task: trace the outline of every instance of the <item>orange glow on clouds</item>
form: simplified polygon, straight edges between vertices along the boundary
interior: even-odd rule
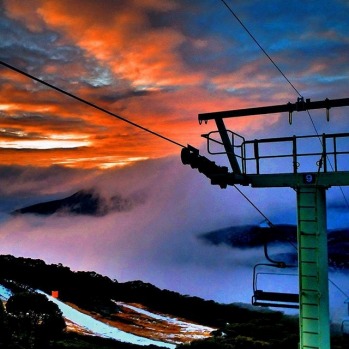
[[[86,137],[81,137],[77,135],[69,135],[53,135],[49,136],[44,139],[34,139],[30,140],[26,139],[10,140],[0,140],[0,147],[10,149],[35,149],[39,150],[48,149],[56,149],[58,148],[62,149],[75,148],[81,147],[88,146],[92,143],[89,140],[80,138],[88,138]],[[27,135],[23,132],[17,131],[19,132],[15,132],[19,138],[25,138]]]
[[[181,33],[171,29],[151,30],[143,12],[144,8],[155,8],[162,12],[174,7],[173,3],[162,1],[141,2],[143,8],[136,12],[134,6],[124,6],[116,11],[109,11],[107,2],[102,6],[98,2],[64,1],[57,2],[43,1],[30,1],[31,6],[23,6],[17,1],[5,2],[8,15],[23,22],[33,31],[40,32],[46,26],[61,33],[61,41],[72,43],[85,51],[87,56],[96,59],[116,76],[125,80],[138,91],[153,93],[144,97],[130,97],[124,101],[107,103],[98,101],[98,93],[86,86],[80,84],[67,86],[76,94],[100,104],[104,107],[117,113],[121,111],[124,117],[185,144],[189,142],[188,133],[183,131],[191,117],[195,124],[196,115],[178,116],[188,111],[178,110],[178,98],[187,98],[186,94],[176,97],[176,93],[169,96],[160,93],[163,87],[181,84],[194,84],[200,79],[200,75],[186,71],[175,49],[186,40]],[[9,87],[8,92],[3,95],[1,106],[14,116],[4,121],[3,127],[8,129],[15,128],[16,132],[40,134],[45,139],[1,139],[0,146],[9,149],[62,149],[62,158],[47,158],[48,162],[70,166],[89,166],[88,163],[102,167],[120,166],[151,157],[159,157],[180,152],[177,147],[115,119],[81,105],[44,88],[34,95]],[[63,70],[58,66],[48,65],[42,67],[45,72],[69,79],[79,77],[80,65],[69,63]],[[31,117],[21,117],[17,124],[15,114],[21,111],[43,117],[43,123],[31,121]],[[72,129],[83,137],[88,136],[90,140],[63,140],[64,135]],[[48,139],[47,132],[60,131],[62,135],[60,140]],[[80,152],[65,154],[63,149],[81,147]],[[8,103],[9,95],[16,96],[17,103]],[[80,119],[81,125],[74,126],[75,119]],[[34,83],[27,90],[34,90],[38,88]],[[46,152],[39,156],[48,156]]]
[[[235,32],[221,38],[215,30],[205,30],[200,20],[192,32],[189,27],[202,13],[189,20],[185,12],[189,8],[195,13],[201,2],[179,2],[163,0],[121,1],[62,0],[58,1],[36,0],[3,0],[4,16],[15,23],[22,32],[14,31],[10,41],[15,47],[20,46],[23,34],[28,36],[23,52],[17,51],[11,63],[57,86],[184,145],[189,144],[199,147],[204,143],[200,135],[215,128],[214,124],[198,126],[197,113],[226,110],[292,101],[288,86],[280,88],[271,77],[275,73],[261,54],[247,60],[240,56],[222,55],[225,49],[236,44]],[[106,167],[120,166],[144,159],[179,154],[180,150],[177,146],[75,101],[12,71],[1,68],[0,117],[0,147],[6,150],[2,159],[2,164],[58,164],[75,167]],[[273,116],[265,120],[246,118],[233,120],[234,132],[260,130],[278,122],[278,116]],[[300,72],[304,74],[322,74],[329,66],[329,60],[317,58],[313,63],[301,67]],[[339,42],[340,34],[323,30],[322,38]],[[301,37],[305,40],[309,40],[310,31]],[[285,58],[280,55],[280,61],[286,64]],[[167,16],[168,23],[161,16]],[[268,99],[262,97],[267,93]]]

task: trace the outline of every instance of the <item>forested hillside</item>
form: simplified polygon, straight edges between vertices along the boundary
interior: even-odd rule
[[[238,349],[271,348],[296,349],[298,341],[298,318],[285,316],[281,312],[252,310],[233,304],[227,305],[201,299],[197,297],[184,296],[172,291],[160,289],[150,284],[137,281],[122,283],[93,272],[74,272],[62,265],[47,265],[44,261],[24,258],[18,258],[8,255],[1,255],[0,260],[0,283],[10,289],[15,293],[20,293],[31,288],[38,289],[50,294],[52,290],[57,290],[62,301],[68,302],[76,305],[80,308],[97,313],[101,316],[107,318],[120,311],[114,301],[119,301],[142,304],[153,310],[192,320],[198,323],[218,328],[210,339],[195,341],[188,345],[194,348],[221,348]],[[70,333],[63,333],[62,337],[50,342],[49,348],[128,348],[126,344],[108,340],[88,337]],[[333,349],[348,348],[344,337],[338,336],[333,339]],[[20,348],[14,346],[8,348]]]

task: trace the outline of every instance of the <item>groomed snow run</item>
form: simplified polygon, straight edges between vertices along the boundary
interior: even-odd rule
[[[171,317],[153,313],[141,308],[121,302],[115,302],[116,304],[130,309],[134,311],[152,318],[174,324],[178,326],[182,329],[182,332],[195,332],[193,331],[200,332],[210,332],[216,330],[215,328],[210,327],[196,324],[179,320],[177,318],[173,318]]]
[[[59,308],[62,312],[64,317],[96,335],[101,337],[114,339],[118,341],[123,342],[139,345],[145,346],[152,345],[174,349],[176,345],[159,341],[157,341],[134,335],[120,330],[114,327],[110,326],[87,315],[82,313],[77,310],[54,298],[39,290],[36,292],[43,294],[51,301],[58,305]]]
[[[43,294],[51,301],[57,305],[66,319],[84,329],[94,335],[113,339],[122,342],[124,342],[144,346],[153,345],[174,349],[176,345],[160,341],[153,340],[122,331],[114,327],[110,326],[87,315],[73,308],[53,297],[39,290],[36,292]],[[0,301],[6,301],[12,296],[12,292],[0,284]]]

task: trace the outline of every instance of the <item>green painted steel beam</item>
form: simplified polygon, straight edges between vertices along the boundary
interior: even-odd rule
[[[330,349],[330,332],[328,274],[328,257],[326,211],[326,203],[325,188],[317,187],[301,186],[297,188],[297,215],[298,223],[297,234],[299,277],[300,303],[299,321],[300,327],[300,349],[306,349],[310,348],[319,349]]]
[[[340,172],[332,172],[322,173],[324,172],[317,173],[311,172],[305,173],[271,174],[246,175],[244,178],[246,185],[250,185],[253,187],[265,187],[290,187],[294,188],[305,185],[310,186],[332,187],[333,186],[349,186],[349,171],[344,171]]]

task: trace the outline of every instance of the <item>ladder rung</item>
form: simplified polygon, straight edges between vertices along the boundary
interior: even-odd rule
[[[316,317],[317,318],[308,316],[302,316],[303,319],[310,320],[318,321],[320,319]]]
[[[317,262],[315,261],[302,261],[301,264],[308,264],[306,265],[313,264],[317,264]]]
[[[314,275],[305,274],[301,275],[302,277],[307,278],[307,277],[312,278],[317,278],[318,276],[319,275]]]
[[[318,290],[310,289],[306,290],[302,290],[304,296],[304,292],[312,293],[315,294],[319,295],[319,294]]]
[[[303,292],[318,293],[318,291],[313,289],[303,289]]]
[[[309,300],[308,302],[304,302],[303,300],[302,305],[313,307],[319,307],[319,304],[317,303],[311,303],[313,302]]]
[[[318,335],[319,333],[320,332],[307,331],[303,331],[303,333],[315,335]]]

